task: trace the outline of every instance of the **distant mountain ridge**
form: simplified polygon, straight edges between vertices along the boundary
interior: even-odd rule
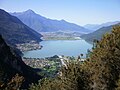
[[[67,22],[68,21],[62,20],[55,20],[49,19],[37,14],[33,11],[32,10],[28,10],[24,12],[9,13],[12,15],[17,17],[25,24],[38,32],[53,32],[60,31],[67,32],[65,31],[74,32],[88,33],[89,31],[90,30],[86,29],[85,28],[75,24]]]
[[[89,29],[94,31],[99,29],[103,27],[105,27],[119,23],[120,23],[120,21],[116,21],[112,22],[108,22],[100,24],[87,24],[83,26],[88,29]]]
[[[42,35],[38,33],[32,29],[30,28],[22,22],[16,17],[11,15],[5,11],[1,9],[0,10],[0,33],[7,43],[13,45],[17,44],[24,43],[32,41],[39,42],[42,40],[40,39]]]
[[[112,26],[103,27],[91,33],[83,35],[80,37],[82,38],[89,42],[93,42],[94,39],[99,40],[100,40],[105,33],[110,33],[112,29],[112,27],[115,25],[110,25]],[[120,23],[118,24],[114,24],[116,25],[120,25]]]

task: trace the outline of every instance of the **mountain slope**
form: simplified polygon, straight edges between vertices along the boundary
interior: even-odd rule
[[[21,43],[29,42],[33,40],[36,42],[37,42],[41,41],[40,37],[42,36],[35,31],[24,24],[16,17],[11,15],[5,11],[1,9],[0,10],[0,33],[3,37],[7,43],[13,45]]]
[[[28,10],[24,12],[15,13],[11,13],[11,15],[13,15],[19,18],[22,22],[38,32],[53,32],[60,31],[67,32],[67,31],[76,32],[87,33],[90,31],[82,27],[72,23],[67,22],[64,20],[59,20],[61,21],[57,20],[54,20],[46,18],[37,14],[31,10]]]
[[[93,42],[94,39],[100,40],[105,33],[110,33],[112,29],[112,27],[115,25],[110,25],[112,26],[103,27],[89,34],[82,35],[81,38],[82,38],[89,42]]]
[[[119,23],[120,21],[117,21],[113,22],[108,22],[101,24],[88,24],[84,26],[86,28],[94,31],[99,29],[103,27],[105,27]]]
[[[25,81],[22,86],[24,88],[28,87],[30,83],[34,82],[38,82],[36,81],[39,80],[41,77],[36,74],[34,69],[33,69],[25,64],[22,60],[20,56],[17,55],[14,51],[15,50],[11,50],[11,49],[5,42],[2,38],[1,34],[0,37],[0,86],[2,82],[3,84],[4,82],[4,84],[9,82],[9,79],[10,81],[12,77],[15,76],[16,72],[17,73],[22,76],[23,76]],[[1,85],[0,88],[1,90]]]

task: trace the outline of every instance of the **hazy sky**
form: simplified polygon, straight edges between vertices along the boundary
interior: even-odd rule
[[[61,20],[62,19],[66,20],[67,21],[81,25],[88,24],[102,23],[112,21],[120,21],[120,0],[0,0],[0,8],[5,10],[9,12],[17,12],[24,11],[28,9],[31,9],[37,13],[48,18]]]

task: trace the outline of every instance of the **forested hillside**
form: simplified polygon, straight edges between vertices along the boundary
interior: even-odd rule
[[[75,62],[68,62],[67,65],[62,68],[61,69],[61,74],[57,77],[54,79],[44,79],[41,81],[40,81],[38,85],[31,85],[30,90],[119,90],[120,88],[120,50],[120,26],[118,25],[119,26],[114,26],[111,33],[109,34],[105,34],[100,41],[98,41],[95,43],[92,51],[89,55],[89,57],[85,62],[81,63],[79,61]]]
[[[13,51],[15,50],[11,50],[11,49],[5,42],[1,36],[0,34],[0,90],[17,90],[19,88],[28,88],[29,84],[34,83],[36,82],[37,84],[37,80],[41,79],[42,77],[38,75],[37,74],[35,71],[36,70],[26,65],[22,60],[20,56],[16,54],[17,53]]]
[[[110,25],[112,26],[103,27],[91,33],[82,35],[81,38],[82,38],[89,42],[93,42],[95,40],[100,40],[104,34],[109,33],[112,31],[112,27],[115,25]]]
[[[8,13],[5,11],[1,9],[0,10],[0,35],[2,35],[2,36],[8,44],[13,45],[17,44],[24,43],[32,41],[39,42],[42,40],[40,39],[42,35],[38,33],[21,22],[17,17],[13,16],[12,16]]]

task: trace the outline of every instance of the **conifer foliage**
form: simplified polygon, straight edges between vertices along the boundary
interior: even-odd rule
[[[90,80],[92,81],[91,84],[90,83],[92,89],[97,90],[113,90],[117,87],[116,82],[118,81],[120,72],[120,26],[118,25],[119,26],[114,26],[112,32],[109,34],[105,34],[102,39],[101,41],[97,42],[96,47],[93,51],[91,57],[89,59],[89,64],[87,64],[87,69],[90,73],[91,75]]]

